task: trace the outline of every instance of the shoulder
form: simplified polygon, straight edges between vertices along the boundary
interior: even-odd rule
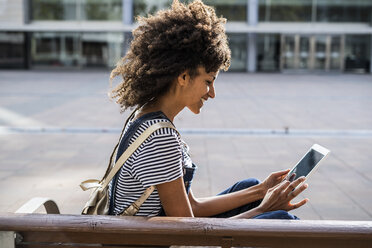
[[[173,125],[168,119],[160,118],[156,118],[158,119],[154,119],[148,120],[146,121],[141,124],[138,131],[141,133],[142,133],[151,126],[157,123],[164,123],[171,124],[171,127],[167,126],[168,127],[163,127],[158,129],[149,136],[150,139],[155,139],[163,137],[172,137],[175,139],[180,140],[180,136],[179,133]]]
[[[180,136],[178,132],[175,128],[169,127],[162,127],[150,134],[135,153],[137,155],[143,152],[150,150],[160,152],[161,149],[164,148],[167,150],[181,150],[182,141]],[[135,134],[132,138],[132,142],[147,130],[151,126],[157,123],[167,123],[171,124],[170,120],[163,118],[155,118],[157,119],[152,119],[144,121],[138,128]]]
[[[133,175],[140,181],[145,188],[146,188],[152,185],[156,185],[174,180],[182,176],[182,147],[180,138],[177,131],[172,128],[166,127],[157,130],[148,137],[134,153],[131,167]],[[156,123],[161,122],[171,122],[166,119],[152,119],[146,121],[141,124],[137,131],[143,133],[147,128]]]

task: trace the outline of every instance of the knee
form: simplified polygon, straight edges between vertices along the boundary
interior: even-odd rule
[[[239,181],[232,186],[226,190],[220,193],[219,194],[219,195],[224,194],[230,193],[246,189],[255,185],[259,184],[260,182],[260,181],[254,178],[250,178],[248,179],[244,179],[246,180]]]
[[[253,186],[261,183],[260,182],[258,179],[254,178],[250,178],[243,181],[251,186]]]
[[[294,220],[299,219],[299,218],[291,214],[286,211],[282,210],[276,210],[278,211],[267,212],[254,217],[256,219],[285,219]]]
[[[243,189],[251,187],[255,185],[260,184],[260,181],[258,179],[254,178],[248,178],[250,179],[246,179],[239,182],[240,189],[241,188]]]
[[[282,210],[277,210],[279,211],[274,211],[273,214],[275,219],[297,219],[299,218],[295,216],[286,211]]]

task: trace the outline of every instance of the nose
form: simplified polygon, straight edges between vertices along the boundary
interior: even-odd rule
[[[213,99],[213,97],[214,99],[216,94],[215,90],[214,83],[212,83],[209,87],[208,96]]]

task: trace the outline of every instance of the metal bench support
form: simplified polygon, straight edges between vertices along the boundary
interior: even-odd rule
[[[33,198],[27,202],[16,211],[15,213],[33,213],[42,206],[44,206],[47,214],[60,214],[59,208],[58,207],[56,203],[52,200],[48,198],[36,197],[34,198]]]
[[[15,248],[15,233],[10,231],[0,231],[0,247],[3,248]]]

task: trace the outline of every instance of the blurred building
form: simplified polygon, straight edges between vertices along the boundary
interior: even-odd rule
[[[227,29],[232,55],[232,71],[264,72],[273,71],[312,71],[372,73],[372,0],[203,0],[207,4],[214,6],[218,15],[222,15],[228,19]],[[131,38],[131,31],[136,25],[134,17],[138,15],[145,15],[170,6],[172,0],[0,0],[0,68],[111,68],[123,54]]]

